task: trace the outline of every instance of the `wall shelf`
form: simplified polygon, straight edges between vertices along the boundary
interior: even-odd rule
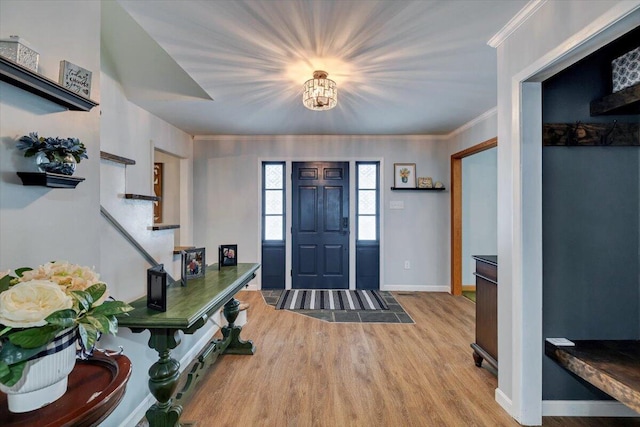
[[[407,188],[395,187],[391,187],[392,192],[393,191],[444,191],[445,189],[444,187],[440,188]]]
[[[85,180],[85,178],[58,174],[45,172],[16,172],[25,186],[43,186],[53,188],[67,188],[65,189],[75,188],[81,182]]]
[[[148,201],[153,201],[153,202],[162,200],[161,199],[161,197],[157,196],[144,195],[128,193],[124,194],[125,199],[143,200]]]
[[[160,224],[157,224],[147,228],[154,231],[162,230],[177,229],[181,228],[180,227],[180,225],[176,224],[168,224],[164,225]]]
[[[609,115],[617,115],[640,114],[640,84],[637,84],[603,97],[599,99],[595,100],[590,103],[590,116]]]
[[[92,100],[81,96],[65,88],[54,81],[14,62],[4,57],[0,57],[0,80],[8,83],[41,97],[73,111],[89,111],[99,104]]]
[[[136,161],[132,159],[127,158],[102,151],[100,153],[100,158],[106,160],[107,160],[126,165],[135,165]]]

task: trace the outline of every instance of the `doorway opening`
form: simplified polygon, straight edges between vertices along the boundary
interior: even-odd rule
[[[463,187],[463,174],[462,159],[487,150],[497,147],[497,138],[493,138],[464,150],[451,155],[451,294],[457,296],[462,295],[463,287],[463,199],[462,195]]]

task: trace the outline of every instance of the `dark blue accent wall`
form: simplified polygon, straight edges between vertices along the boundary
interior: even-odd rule
[[[640,147],[543,147],[543,337],[566,337],[570,339],[640,339]],[[543,122],[548,123],[589,123],[638,122],[639,115],[589,117],[589,102],[611,93],[610,61],[638,46],[640,31],[636,29],[543,83]],[[582,400],[605,399],[609,397],[573,376],[545,356],[543,362],[543,400]]]

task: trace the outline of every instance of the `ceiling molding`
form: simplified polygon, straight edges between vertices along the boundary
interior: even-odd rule
[[[486,43],[491,47],[496,48],[502,44],[510,35],[534,14],[542,6],[548,1],[546,0],[531,0],[528,4],[519,11],[506,25]]]
[[[359,141],[366,140],[375,141],[384,140],[388,141],[399,140],[405,140],[413,141],[417,140],[430,141],[446,141],[450,137],[447,135],[430,135],[426,134],[402,135],[388,135],[384,134],[376,135],[351,135],[347,134],[343,135],[298,135],[294,134],[288,135],[248,135],[244,134],[232,135],[220,135],[214,134],[212,135],[197,135],[192,138],[194,142],[203,141],[201,142],[216,141],[253,142],[264,142],[273,141],[274,139],[283,140],[309,141],[334,140],[338,139],[346,141]]]
[[[446,139],[449,139],[456,135],[461,133],[493,116],[497,115],[497,107],[494,107],[468,122],[446,135]]]

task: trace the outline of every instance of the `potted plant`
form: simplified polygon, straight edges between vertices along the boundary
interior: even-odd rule
[[[35,156],[36,164],[41,172],[45,172],[56,173],[66,175],[72,175],[75,171],[77,163],[80,163],[83,158],[88,159],[85,145],[76,138],[43,137],[39,137],[35,131],[26,136],[21,137],[17,145],[17,148],[25,151],[24,156],[29,157]]]
[[[0,390],[8,394],[9,409],[13,412],[25,412],[39,408],[59,398],[66,391],[67,377],[75,365],[77,344],[81,352],[90,352],[101,334],[117,332],[117,316],[132,310],[131,306],[121,301],[107,300],[107,285],[99,280],[99,276],[90,268],[64,262],[50,262],[35,269],[23,268],[0,273]]]

